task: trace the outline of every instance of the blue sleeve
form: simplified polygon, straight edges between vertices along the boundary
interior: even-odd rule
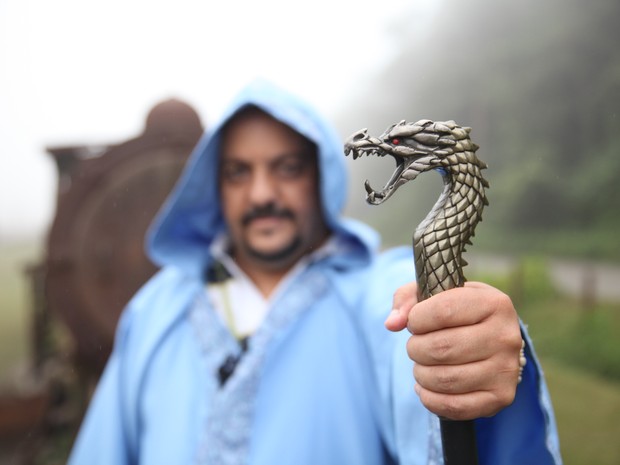
[[[130,456],[128,425],[126,420],[127,410],[123,408],[122,358],[121,354],[123,347],[122,338],[117,334],[116,345],[108,361],[90,404],[69,458],[68,465],[96,465],[100,464],[129,465],[133,462]],[[121,323],[120,333],[124,332],[124,325]],[[125,314],[125,324],[127,319]]]
[[[187,308],[202,289],[202,282],[198,279],[187,279],[173,269],[160,271],[134,296],[123,313],[117,329],[114,348],[91,402],[70,456],[69,465],[137,465],[142,440],[146,430],[142,426],[140,406],[144,378],[154,351],[158,348],[162,338],[179,320],[183,319]]]
[[[478,441],[479,456],[481,465],[487,464],[500,465],[535,463],[541,465],[558,465],[562,463],[559,448],[559,443],[553,410],[544,377],[526,330],[522,326],[522,332],[526,345],[526,357],[528,362],[524,370],[522,382],[518,386],[516,397],[512,405],[504,409],[493,417],[476,420],[476,430]]]

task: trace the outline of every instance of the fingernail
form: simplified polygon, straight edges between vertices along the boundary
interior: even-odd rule
[[[400,315],[400,311],[396,309],[393,309],[389,314],[385,321],[386,321],[386,323],[396,318]]]
[[[417,395],[421,394],[420,393],[420,388],[419,384],[416,383],[414,386],[414,389]]]

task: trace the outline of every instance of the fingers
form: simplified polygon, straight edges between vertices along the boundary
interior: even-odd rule
[[[437,415],[452,420],[470,420],[478,418],[492,416],[502,409],[514,401],[515,394],[515,390],[505,390],[501,392],[491,391],[476,391],[456,396],[448,394],[439,393],[428,390],[416,383],[415,389],[425,407]]]
[[[436,393],[458,395],[478,391],[484,388],[490,390],[505,383],[514,385],[518,376],[518,369],[511,364],[502,371],[495,371],[495,365],[487,360],[464,365],[428,366],[416,364],[414,368],[414,376],[418,384],[428,390]]]
[[[494,415],[514,401],[519,372],[517,363],[507,363],[504,369],[497,370],[496,362],[489,360],[464,365],[444,366],[425,366],[417,364],[414,367],[414,376],[416,380],[415,390],[424,406],[437,415],[454,420],[462,420]]]
[[[519,377],[519,350],[510,345],[506,348],[502,348],[496,353],[487,358],[470,362],[462,362],[472,357],[471,352],[462,358],[455,356],[455,364],[446,364],[424,365],[417,362],[414,366],[414,377],[417,383],[416,391],[419,395],[422,402],[429,410],[441,416],[452,419],[468,419],[493,415],[513,402]],[[410,341],[414,340],[420,336],[411,336]]]
[[[442,394],[464,394],[476,391],[479,387],[480,382],[487,384],[491,382],[492,375],[478,365],[484,365],[486,362],[476,362],[471,364],[461,365],[433,366],[431,367],[418,364],[414,365],[414,376],[418,384],[424,388],[430,391]]]
[[[450,328],[420,335],[415,334],[407,340],[406,350],[409,356],[415,363],[427,366],[448,365],[461,365],[490,359],[511,361],[511,365],[518,362],[521,345],[520,329],[517,322],[500,320],[490,320],[478,325]]]
[[[409,313],[408,328],[412,334],[423,334],[451,327],[460,327],[479,323],[492,315],[495,311],[512,308],[512,304],[508,296],[485,284],[467,282],[465,286],[440,293],[417,304],[414,311]]]
[[[399,331],[405,329],[407,326],[409,313],[411,309],[417,302],[417,286],[415,282],[411,282],[399,288],[394,294],[392,307],[393,309],[385,321],[385,327],[391,331]]]
[[[417,383],[416,388],[422,402],[429,410],[443,417],[460,420],[492,415],[508,405],[514,400],[519,372],[520,351],[522,342],[517,314],[509,298],[501,292],[489,286],[478,283],[469,283],[465,287],[444,292],[417,304],[409,313],[407,326],[412,335],[408,340],[406,349],[410,358],[415,362],[414,375]]]
[[[495,344],[485,344],[489,336],[469,327],[449,328],[441,331],[420,335],[415,335],[408,339],[406,347],[409,357],[418,364],[427,366],[446,365],[462,365],[487,359],[494,356]]]
[[[417,288],[414,282],[398,288],[393,300],[393,310],[386,320],[385,325],[390,331],[400,331],[406,327],[412,334],[407,343],[408,356],[414,361],[415,388],[422,402],[431,411],[447,419],[464,420],[493,415],[514,401],[519,374],[519,361],[522,342],[517,314],[508,296],[493,287],[481,283],[469,282],[463,287],[443,292],[421,302],[417,302]]]

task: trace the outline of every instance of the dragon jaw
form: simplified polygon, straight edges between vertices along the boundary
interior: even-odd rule
[[[415,178],[421,173],[441,166],[441,160],[436,150],[441,146],[429,147],[417,139],[426,139],[423,134],[413,137],[422,132],[415,129],[411,130],[411,125],[404,122],[391,126],[378,138],[372,137],[368,135],[367,129],[363,129],[351,135],[345,144],[344,150],[346,155],[352,155],[354,160],[364,155],[372,155],[382,157],[388,155],[394,158],[396,165],[396,169],[382,190],[377,191],[372,188],[368,180],[364,184],[367,194],[366,201],[373,205],[378,205],[390,198],[399,187]],[[443,141],[442,146],[455,144],[452,140]],[[414,124],[426,123],[426,120]],[[406,125],[410,130],[405,130]]]
[[[465,281],[462,268],[466,263],[461,256],[474,233],[475,226],[481,219],[482,210],[488,203],[485,190],[489,185],[480,172],[487,167],[475,154],[479,147],[469,139],[470,128],[458,126],[454,121],[440,122],[422,120],[415,123],[402,122],[390,127],[378,138],[369,137],[365,129],[353,134],[345,144],[345,154],[352,154],[354,159],[364,155],[391,156],[396,160],[397,168],[382,191],[376,193],[366,181],[367,201],[374,205],[382,204],[397,188],[425,171],[435,169],[439,171],[444,181],[443,191],[429,213],[413,232],[413,244],[419,300],[423,300],[444,290],[462,286]]]

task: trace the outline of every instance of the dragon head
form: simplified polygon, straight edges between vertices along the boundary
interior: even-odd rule
[[[352,154],[353,160],[364,155],[375,155],[381,157],[388,155],[392,156],[396,162],[396,169],[382,191],[375,191],[366,179],[365,186],[367,194],[367,202],[374,205],[379,205],[389,198],[400,186],[417,177],[420,173],[433,169],[439,170],[442,175],[447,176],[451,171],[451,166],[457,164],[459,160],[454,157],[455,153],[467,151],[475,152],[478,147],[469,140],[469,133],[471,129],[458,126],[454,121],[440,122],[435,122],[428,120],[421,120],[414,123],[409,123],[404,120],[391,126],[378,138],[368,135],[367,129],[363,129],[351,135],[345,144],[344,149],[346,155]]]

